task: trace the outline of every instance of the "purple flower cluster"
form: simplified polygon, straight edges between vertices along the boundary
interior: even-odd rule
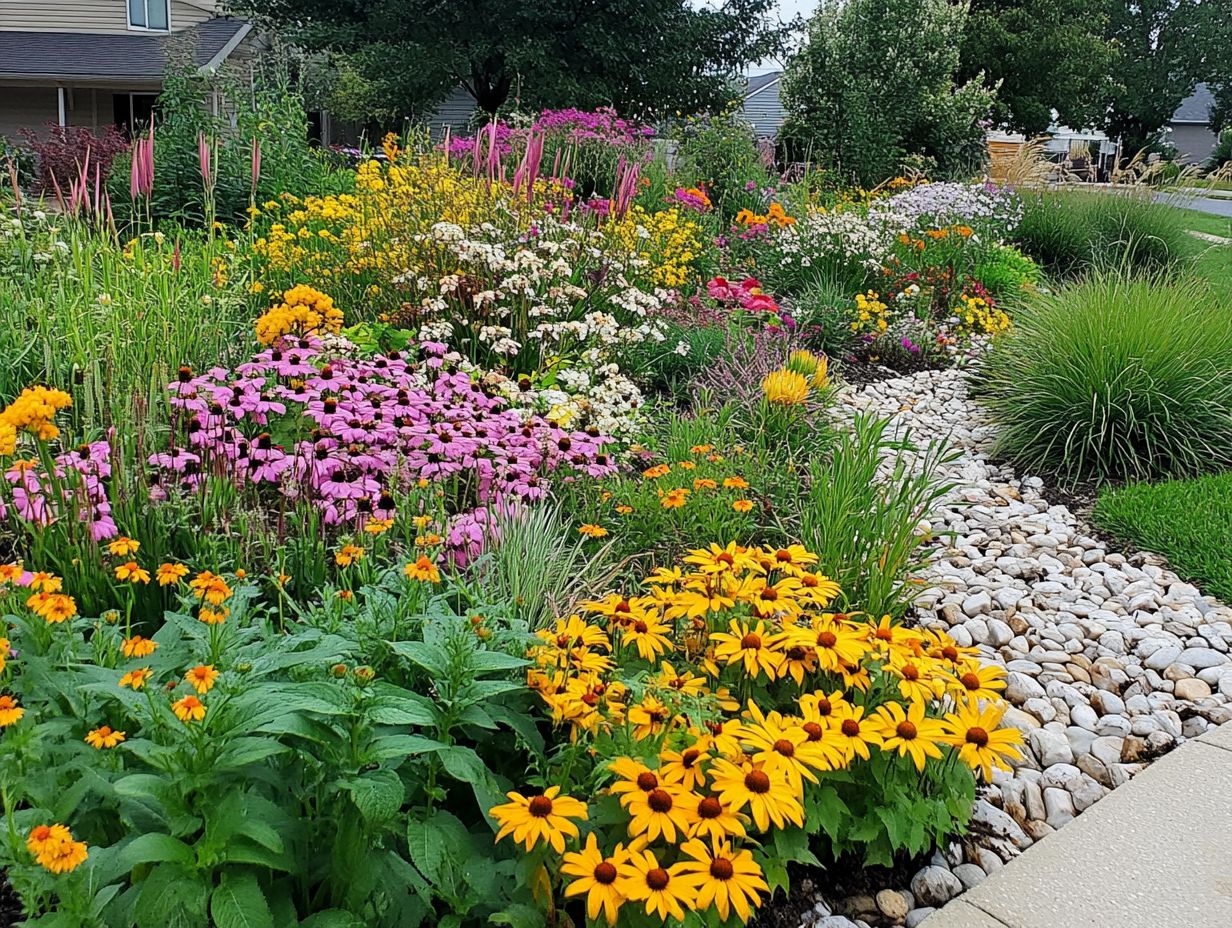
[[[870,214],[885,209],[914,221],[924,219],[939,226],[961,223],[976,224],[982,222],[989,223],[1004,234],[1014,229],[1021,218],[1022,208],[1021,201],[1011,190],[991,184],[970,185],[947,182],[938,182],[917,185],[873,204]]]
[[[56,455],[50,473],[41,466],[13,465],[5,474],[14,513],[23,520],[39,525],[47,525],[72,513],[88,524],[92,538],[96,541],[106,540],[118,534],[104,482],[111,476],[111,449],[108,441],[96,441]],[[9,518],[9,511],[0,493],[0,522]]]
[[[538,416],[513,409],[444,359],[445,345],[422,343],[419,363],[398,353],[366,359],[325,359],[317,339],[286,340],[233,371],[217,368],[197,376],[185,369],[169,389],[183,443],[149,459],[168,477],[191,487],[210,476],[224,476],[238,484],[272,485],[286,498],[306,501],[320,509],[327,524],[362,524],[370,517],[391,518],[397,493],[434,484],[447,489],[446,505],[455,513],[474,506],[543,498],[549,487],[549,475],[603,477],[617,470],[613,457],[603,449],[611,440],[597,431],[568,431]]]
[[[634,145],[655,136],[654,127],[618,117],[615,110],[608,106],[591,111],[583,111],[575,108],[543,110],[528,129],[516,129],[503,122],[496,122],[495,140],[498,153],[503,157],[528,138],[537,135],[544,135],[554,140],[579,143],[596,141],[618,146]],[[487,148],[489,127],[485,127],[471,136],[450,137],[447,154],[455,158],[471,157],[477,144]]]

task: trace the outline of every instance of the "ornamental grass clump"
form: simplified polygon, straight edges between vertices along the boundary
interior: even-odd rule
[[[1064,190],[1024,193],[1022,218],[1012,236],[1023,252],[1041,264],[1049,274],[1059,277],[1074,277],[1088,272],[1121,268],[1134,272],[1153,273],[1172,269],[1199,252],[1199,243],[1188,234],[1183,211],[1155,201],[1150,190],[1117,193]]]
[[[1015,330],[995,344],[978,382],[1000,428],[996,450],[1029,472],[1049,474],[1069,483],[1086,479],[1115,480],[1192,475],[1232,466],[1232,300],[1198,282],[1169,282],[1104,276],[1037,299],[1018,313]]]

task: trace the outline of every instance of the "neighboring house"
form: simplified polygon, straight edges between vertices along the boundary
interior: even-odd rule
[[[758,139],[776,139],[787,116],[780,97],[780,91],[783,74],[780,70],[763,74],[748,76],[743,90],[742,113],[745,120],[751,124]]]
[[[1169,134],[1168,138],[1187,162],[1200,165],[1210,157],[1217,143],[1217,137],[1210,125],[1210,109],[1213,102],[1213,96],[1207,84],[1199,83],[1193,93],[1182,101],[1168,124]]]
[[[202,69],[213,69],[250,51],[256,39],[249,22],[219,15],[216,0],[0,0],[0,134],[16,140],[19,128],[44,129],[48,123],[85,127],[95,131],[112,124],[126,132],[148,121],[163,80],[169,53]]]

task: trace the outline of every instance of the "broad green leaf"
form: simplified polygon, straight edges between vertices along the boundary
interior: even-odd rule
[[[216,928],[276,928],[266,899],[255,877],[248,873],[231,872],[224,875],[221,883],[213,892],[210,902],[210,912]]]
[[[346,785],[356,806],[365,819],[371,823],[379,823],[387,821],[397,814],[406,795],[402,781],[394,771],[386,769],[378,769],[366,773],[349,781]]]
[[[169,835],[156,833],[148,833],[139,836],[122,848],[117,856],[117,866],[126,872],[141,864],[160,863],[173,863],[191,867],[195,860],[195,854],[191,848],[182,841]]]

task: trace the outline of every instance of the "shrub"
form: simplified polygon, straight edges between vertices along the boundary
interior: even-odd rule
[[[1092,521],[1101,530],[1134,547],[1164,555],[1178,574],[1226,602],[1232,602],[1232,474],[1220,474],[1188,480],[1169,481],[1157,484],[1139,483],[1117,488],[1104,488],[1093,509]]]
[[[65,197],[69,196],[70,187],[84,172],[87,190],[94,191],[96,177],[106,185],[115,159],[128,148],[128,143],[114,126],[108,126],[98,135],[83,127],[70,127],[48,124],[47,138],[42,139],[31,129],[22,129],[22,135],[37,157],[37,190],[46,195],[58,189]]]
[[[675,170],[684,186],[703,186],[719,214],[729,221],[744,207],[756,211],[761,205],[760,191],[769,185],[771,179],[767,167],[767,160],[760,151],[751,126],[734,110],[717,115],[691,118],[677,126],[675,138],[678,144]]]
[[[1170,283],[1105,275],[1035,300],[1019,312],[1014,330],[993,347],[981,377],[988,404],[1000,423],[997,450],[1031,472],[1052,474],[1066,481],[1145,478],[1164,475],[1192,475],[1232,464],[1232,306],[1227,298],[1195,282]]]
[[[1136,272],[1153,273],[1171,269],[1197,252],[1197,243],[1187,232],[1182,211],[1154,201],[1149,193],[1132,192],[1118,195],[1095,191],[1056,190],[1023,194],[1024,212],[1014,237],[1021,250],[1041,264],[1047,273],[1060,277],[1073,277],[1092,270],[1124,269]]]
[[[1032,289],[1040,283],[1042,277],[1039,266],[1030,258],[1011,245],[1000,245],[992,247],[977,263],[971,274],[997,299],[1012,298],[1021,294],[1023,290]]]

